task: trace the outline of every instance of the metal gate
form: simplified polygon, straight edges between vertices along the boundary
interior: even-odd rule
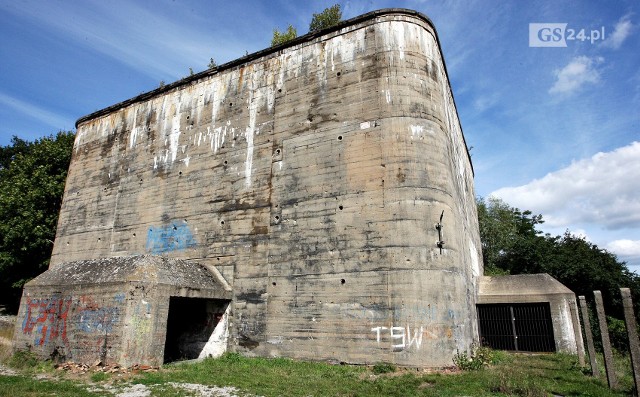
[[[537,352],[555,352],[555,343],[549,303],[509,304],[489,304],[477,305],[479,329],[482,345],[501,350]]]

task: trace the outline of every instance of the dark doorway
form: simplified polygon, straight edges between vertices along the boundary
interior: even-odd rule
[[[175,297],[170,297],[165,346],[164,353],[164,363],[182,360],[197,359],[209,341],[216,328],[223,321],[229,300]]]
[[[477,305],[478,319],[480,338],[483,345],[488,346],[494,349],[516,351],[539,352],[555,352],[555,343],[551,318],[550,306],[548,302],[542,303],[512,304],[493,304]]]

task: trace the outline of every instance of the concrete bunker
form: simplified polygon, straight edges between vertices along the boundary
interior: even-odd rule
[[[575,295],[572,291],[548,274],[525,274],[503,276],[481,277],[479,283],[479,294],[477,304],[480,342],[497,349],[514,351],[578,353],[578,349],[584,349]]]
[[[194,318],[205,319],[208,308],[197,299],[231,300],[224,313],[229,335],[222,333],[219,345],[245,355],[366,364],[388,362],[411,367],[439,367],[451,365],[455,352],[468,351],[477,339],[476,303],[478,278],[483,270],[471,164],[435,28],[426,16],[411,10],[389,9],[376,11],[188,77],[79,119],[76,137],[48,275],[25,289],[22,317],[27,315],[28,298],[58,291],[75,302],[81,294],[102,299],[100,307],[114,306],[119,316],[108,332],[105,359],[125,364],[161,364],[165,359],[165,344],[187,342],[166,354],[166,360],[195,356],[204,337],[192,330],[172,327],[181,321],[168,317],[193,303]],[[105,270],[105,278],[87,277],[87,287],[75,287],[72,272],[90,272],[113,258],[145,254],[140,261],[157,263],[144,283]],[[80,362],[92,362],[104,344],[104,329],[87,340],[96,346],[82,350],[70,339],[64,354]],[[34,343],[34,330],[25,329],[16,336],[22,345]],[[52,278],[58,267],[68,270],[69,277]],[[187,280],[195,272],[204,279]],[[51,347],[37,346],[45,355]],[[121,274],[139,274],[134,268]],[[86,336],[74,328],[74,336]]]
[[[18,314],[22,321],[16,324],[15,348],[31,350],[42,358],[52,358],[60,361],[71,360],[76,362],[130,365],[141,363],[158,366],[163,363],[169,341],[169,352],[173,352],[173,342],[180,341],[178,345],[189,356],[169,354],[174,359],[194,356],[196,348],[198,356],[221,355],[226,350],[227,310],[231,295],[226,282],[197,263],[157,256],[132,256],[107,258],[63,263],[48,270],[26,285]],[[167,335],[167,322],[175,322],[170,317],[171,301],[180,302],[174,311],[182,311],[187,315],[197,313],[197,322],[191,322],[188,331],[184,330],[174,338]]]

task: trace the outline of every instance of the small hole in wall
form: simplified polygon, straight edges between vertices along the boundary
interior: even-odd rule
[[[136,233],[133,233],[133,237],[136,237]]]
[[[280,149],[276,149],[275,153],[276,151],[276,155],[278,155],[282,152],[281,151]]]
[[[182,175],[182,171],[181,172],[180,170],[179,175]]]
[[[189,114],[188,116],[187,114],[186,119],[189,120],[190,118]]]
[[[346,280],[345,279],[341,279],[341,284],[345,284],[346,282]]]
[[[341,205],[339,206],[339,210],[343,210],[344,207]]]
[[[221,225],[224,225],[225,223],[224,219],[223,221],[222,219],[220,222]]]
[[[341,135],[337,137],[338,142],[339,141],[342,141],[343,139],[343,135],[342,137]]]
[[[178,229],[177,228],[174,224],[173,229],[174,231]]]
[[[337,76],[340,77],[341,76],[341,72],[337,72]]]
[[[281,93],[282,91],[281,87],[279,90],[278,88],[278,93]]]
[[[102,241],[101,240],[101,238],[98,238],[98,242]]]
[[[229,105],[231,108],[233,105],[233,103],[230,102]]]
[[[228,161],[226,160],[222,163],[225,165],[229,164],[228,163]]]
[[[67,242],[66,245],[69,246],[70,244],[70,242]]]
[[[278,284],[276,282],[272,282],[272,285],[275,286]]]
[[[276,215],[274,219],[277,221],[281,220],[280,219],[280,217]]]

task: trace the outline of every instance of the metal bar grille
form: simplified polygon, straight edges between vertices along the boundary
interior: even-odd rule
[[[477,305],[479,329],[482,344],[495,349],[517,351],[542,352],[555,352],[555,344],[549,303],[519,304],[501,304]]]

